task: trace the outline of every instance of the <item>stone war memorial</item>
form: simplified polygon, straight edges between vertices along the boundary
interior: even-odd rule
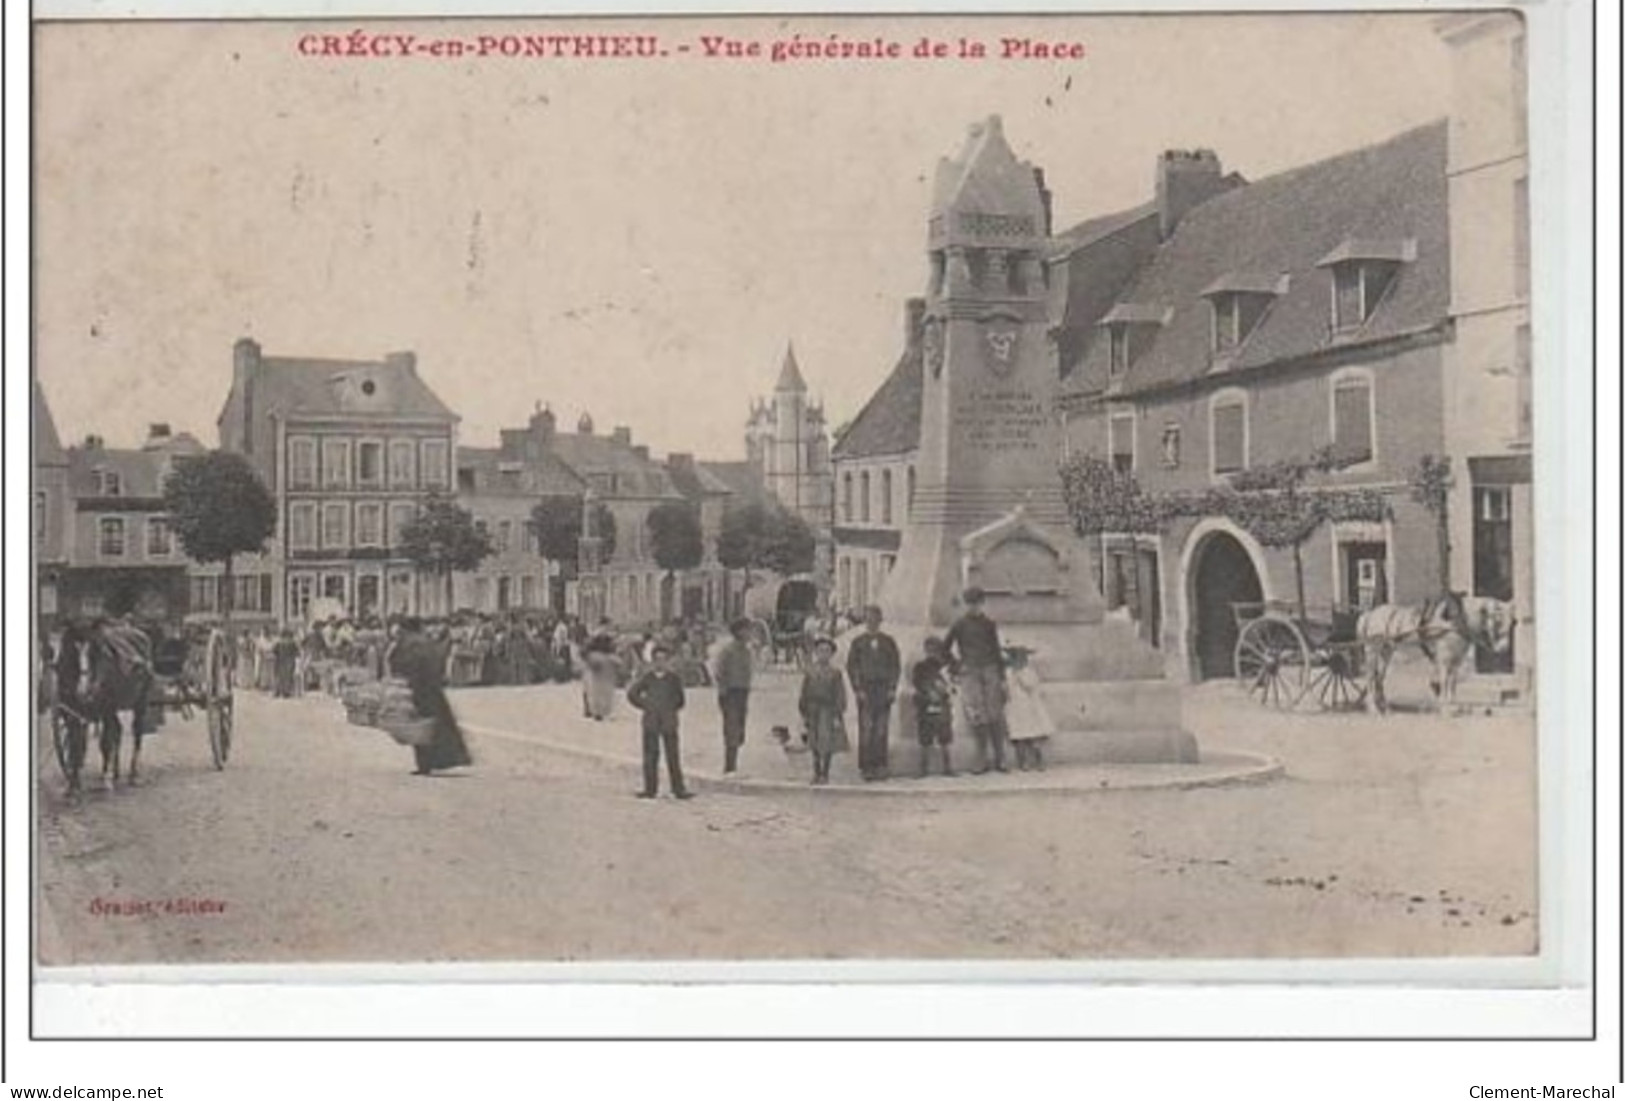
[[[1061,493],[1058,353],[1050,338],[1043,256],[1049,233],[1049,205],[1038,168],[1018,160],[1006,142],[998,115],[973,125],[961,153],[938,164],[928,228],[929,278],[921,337],[924,372],[916,500],[880,604],[887,622],[906,653],[919,653],[925,636],[943,633],[962,611],[961,593],[978,586],[1006,644],[1029,647],[1058,731],[1055,758],[1080,763],[1194,763],[1199,755],[1195,739],[1182,729],[1181,693],[1165,676],[1163,657],[1126,623],[1106,616],[1088,550],[1071,529]],[[904,698],[904,727],[912,720]]]

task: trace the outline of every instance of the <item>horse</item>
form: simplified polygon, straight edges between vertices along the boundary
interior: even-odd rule
[[[120,711],[130,711],[133,747],[127,779],[132,786],[138,781],[142,741],[145,733],[154,676],[153,641],[147,633],[128,623],[113,623],[102,626],[94,632],[91,642],[88,680],[82,696],[85,717],[97,726],[103,785],[109,788],[121,778],[121,755],[123,732]]]
[[[1388,710],[1383,681],[1395,652],[1403,645],[1415,645],[1435,666],[1429,686],[1442,709],[1454,704],[1460,672],[1468,656],[1476,649],[1504,655],[1511,645],[1517,617],[1511,604],[1494,598],[1452,593],[1426,601],[1421,606],[1386,604],[1376,606],[1359,615],[1354,636],[1365,647],[1368,709],[1382,714]]]

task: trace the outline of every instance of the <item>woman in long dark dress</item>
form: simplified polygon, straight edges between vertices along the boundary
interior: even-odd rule
[[[390,656],[391,673],[405,679],[411,690],[414,706],[420,714],[434,720],[434,735],[428,745],[413,747],[416,760],[415,774],[426,775],[433,771],[471,765],[472,759],[445,692],[446,648],[425,634],[420,620],[409,619],[402,622],[400,636]]]

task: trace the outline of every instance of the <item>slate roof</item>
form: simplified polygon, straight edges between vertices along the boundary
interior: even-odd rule
[[[673,497],[679,495],[662,464],[641,456],[628,445],[611,436],[557,433],[552,438],[549,448],[554,455],[579,475],[597,486],[602,494],[604,480],[613,477],[615,488],[610,494],[619,497]]]
[[[35,463],[39,466],[62,466],[67,464],[67,456],[42,389],[36,377],[32,383],[32,407]]]
[[[304,414],[389,417],[410,416],[456,419],[455,415],[406,363],[388,358],[378,361],[280,357],[263,356],[256,371],[256,403],[263,407]],[[388,401],[381,406],[365,399],[358,386],[369,378],[387,389]]]
[[[1086,220],[1052,236],[1046,250],[1047,259],[1063,259],[1077,249],[1086,246],[1147,218],[1156,218],[1158,214],[1157,204],[1153,201],[1135,207]]]
[[[668,476],[676,490],[686,497],[693,498],[731,495],[734,491],[728,483],[705,467],[711,464],[673,462],[668,458],[666,468]]]
[[[1121,303],[1172,309],[1168,319],[1136,358],[1115,394],[1133,395],[1212,378],[1219,380],[1253,368],[1430,329],[1447,320],[1450,294],[1446,162],[1446,123],[1441,120],[1403,133],[1387,141],[1238,187],[1196,206],[1118,298]],[[1415,241],[1414,261],[1402,263],[1386,294],[1360,330],[1334,336],[1331,326],[1332,272],[1322,263],[1346,242]],[[1286,285],[1223,369],[1212,372],[1210,307],[1202,292],[1228,279],[1253,283],[1265,277],[1286,277]],[[1087,388],[1101,389],[1106,379],[1107,342],[1098,333],[1085,350],[1080,382]]]
[[[764,498],[767,492],[761,472],[756,465],[748,461],[703,461],[697,464],[704,473],[729,489],[729,493],[742,500],[752,500]]]
[[[471,493],[476,496],[537,498],[551,496],[576,496],[584,490],[586,482],[558,456],[544,453],[539,460],[528,462],[520,460],[498,448],[459,447],[456,452],[460,486],[465,471],[471,472],[476,480]],[[505,476],[508,470],[514,471],[512,477]]]
[[[836,439],[832,451],[833,458],[837,460],[905,454],[919,447],[924,383],[923,354],[919,342],[913,342],[904,352],[890,374],[858,414]]]
[[[175,456],[201,453],[204,449],[193,437],[183,434],[171,446],[161,449],[90,448],[75,446],[66,450],[70,491],[76,499],[108,499],[103,497],[98,472],[104,470],[118,472],[120,484],[118,499],[157,500],[162,498],[160,479],[166,460]]]

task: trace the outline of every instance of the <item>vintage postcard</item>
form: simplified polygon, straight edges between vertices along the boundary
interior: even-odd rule
[[[1540,238],[1531,231],[1528,23],[1517,11],[1325,14],[565,18],[46,22],[35,24],[33,489],[37,708],[35,954],[41,979],[118,965],[507,964],[1000,964],[1063,977],[1103,966],[1270,965],[1536,963],[1546,948],[1539,797],[1546,738],[1582,753],[1590,731],[1539,728],[1545,615],[1536,565],[1541,445]]]

